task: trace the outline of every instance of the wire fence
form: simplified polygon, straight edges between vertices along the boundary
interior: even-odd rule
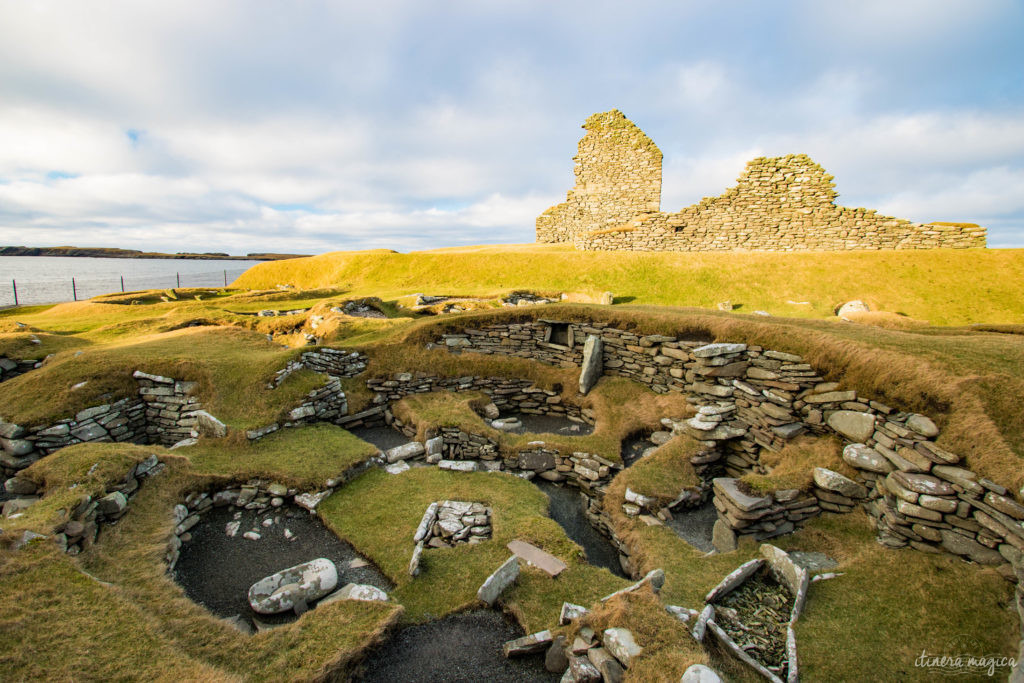
[[[91,278],[51,276],[34,280],[26,279],[13,279],[6,283],[0,282],[0,307],[46,304],[84,300],[92,297],[111,293],[158,289],[206,287],[225,287],[248,269],[239,268],[205,272],[179,272],[163,275],[125,275]]]

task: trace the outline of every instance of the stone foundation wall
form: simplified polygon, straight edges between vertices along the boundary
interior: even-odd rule
[[[660,212],[661,154],[651,140],[616,110],[589,118],[576,160],[576,184],[565,202],[549,209],[537,219],[537,242],[573,242],[579,250],[683,251],[765,251],[981,248],[986,246],[986,229],[970,224],[946,225],[917,223],[878,214],[875,210],[837,206],[833,177],[805,154],[751,160],[733,188],[674,213]]]
[[[6,381],[36,368],[41,364],[40,361],[26,360],[18,360],[0,356],[0,382]]]
[[[95,442],[124,442],[173,446],[197,437],[198,416],[203,410],[203,405],[193,393],[197,387],[196,383],[136,371],[133,375],[139,387],[137,396],[82,410],[73,418],[62,419],[52,424],[26,428],[0,420],[0,466],[5,477],[13,476],[42,457],[68,445]],[[258,439],[281,428],[316,422],[343,422],[347,413],[347,400],[338,377],[333,377],[323,386],[309,393],[300,405],[289,412],[288,420],[246,433],[249,439]]]
[[[959,457],[934,443],[940,432],[932,420],[922,415],[904,412],[825,380],[799,356],[744,344],[708,344],[660,335],[641,335],[596,324],[539,321],[496,325],[445,336],[439,342],[451,350],[512,355],[563,366],[582,356],[583,343],[589,334],[603,340],[603,374],[627,376],[648,385],[656,392],[683,392],[698,409],[696,417],[674,423],[673,432],[691,435],[707,449],[699,458],[702,466],[716,466],[728,476],[715,480],[715,500],[721,520],[734,533],[751,533],[763,538],[788,532],[822,511],[845,512],[861,505],[877,522],[880,542],[893,547],[909,546],[927,552],[949,552],[981,563],[1018,566],[1024,557],[1024,509],[1009,490],[963,467]],[[847,444],[842,459],[858,473],[855,480],[819,467],[814,472],[814,486],[808,491],[788,490],[753,496],[734,481],[747,473],[768,474],[760,454],[780,449],[799,434],[838,435]],[[551,345],[552,336],[567,343]]]
[[[84,409],[71,418],[60,420],[50,425],[27,428],[0,421],[0,462],[5,476],[12,476],[44,456],[68,445],[86,442],[114,442],[151,443],[146,427],[147,421],[146,403],[138,398],[132,397],[107,404]]]
[[[455,392],[478,391],[487,394],[498,408],[528,414],[551,415],[562,415],[573,422],[594,424],[591,411],[564,403],[557,392],[544,390],[534,386],[532,381],[502,378],[467,377],[453,378],[428,376],[423,373],[399,373],[392,379],[374,378],[367,380],[367,387],[375,393],[373,404],[381,405],[396,401],[413,394],[435,391],[451,391]]]
[[[289,363],[286,367],[276,373],[268,387],[272,389],[277,387],[292,374],[301,369],[307,369],[326,374],[331,377],[354,377],[366,369],[367,357],[357,352],[348,352],[336,349],[324,347],[317,350],[302,353],[300,359]]]

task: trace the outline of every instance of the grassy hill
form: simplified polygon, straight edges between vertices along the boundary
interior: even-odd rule
[[[790,253],[706,253],[581,252],[570,246],[528,244],[456,248],[404,253],[382,250],[331,253],[300,259],[259,264],[242,275],[233,286],[257,289],[289,284],[301,289],[339,287],[351,296],[375,295],[387,300],[416,292],[484,297],[516,289],[595,296],[611,290],[617,303],[710,307],[729,300],[740,314],[763,310],[774,316],[817,318],[832,317],[836,306],[853,299],[865,300],[875,309],[940,325],[1024,322],[1024,250],[948,250]]]

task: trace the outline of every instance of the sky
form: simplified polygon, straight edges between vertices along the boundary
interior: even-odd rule
[[[326,2],[145,0],[72,2],[0,0],[0,245],[117,247],[165,251],[313,253],[378,248],[402,251],[475,244],[533,242],[535,216],[562,200],[573,183],[572,160],[587,115],[620,108],[664,151],[662,210],[674,211],[731,187],[751,157],[806,153],[834,175],[840,203],[922,222],[940,220],[976,222],[989,228],[989,247],[1024,247],[1024,5],[1016,0],[893,0],[744,2],[513,0]]]

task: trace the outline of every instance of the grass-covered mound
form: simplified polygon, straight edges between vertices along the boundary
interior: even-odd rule
[[[0,550],[0,584],[3,588],[0,624],[0,668],[5,679],[29,678],[199,680],[308,680],[345,672],[359,653],[378,638],[403,610],[398,604],[340,601],[311,611],[294,623],[249,637],[189,600],[168,574],[164,556],[173,526],[172,509],[190,492],[218,483],[261,477],[312,490],[372,453],[365,444],[338,428],[324,426],[276,433],[251,449],[214,442],[170,453],[161,448],[106,444],[73,446],[45,458],[25,472],[28,477],[46,485],[47,495],[27,512],[39,532],[61,516],[55,514],[71,486],[74,499],[122,476],[132,462],[154,452],[167,464],[165,472],[144,481],[127,514],[116,525],[103,527],[99,542],[75,559],[60,553],[52,542],[36,541],[25,551]]]
[[[940,250],[796,253],[737,252],[719,253],[585,252],[568,245],[526,244],[441,249],[403,254],[387,250],[330,253],[308,258],[265,263],[252,267],[233,284],[238,287],[269,288],[288,283],[300,288],[342,287],[352,296],[374,295],[388,300],[417,292],[489,297],[516,289],[596,295],[611,290],[619,303],[712,307],[729,300],[744,314],[763,309],[775,316],[822,318],[833,316],[836,306],[853,299],[865,300],[876,309],[942,325],[960,325],[975,322],[1018,323],[1024,315],[1024,250]]]
[[[582,549],[568,538],[556,522],[546,516],[547,497],[531,483],[507,473],[455,473],[432,468],[414,468],[396,476],[380,470],[369,472],[324,501],[320,513],[329,527],[373,561],[397,586],[392,596],[406,608],[405,619],[418,622],[476,605],[476,592],[485,579],[512,554],[505,547],[510,540],[519,539],[534,544],[562,559],[570,568],[554,579],[539,570],[523,570],[517,586],[502,598],[528,632],[542,629],[556,621],[563,600],[587,604],[627,584],[624,580],[584,562]],[[485,503],[492,508],[492,538],[480,544],[424,550],[421,574],[413,579],[407,572],[414,545],[413,536],[426,508],[432,501],[455,500]]]
[[[46,361],[41,368],[0,384],[0,418],[37,425],[134,392],[133,369],[197,381],[205,408],[235,428],[271,423],[325,378],[304,370],[271,392],[265,383],[300,352],[268,341],[264,335],[309,331],[310,317],[360,293],[384,295],[387,320],[345,319],[324,335],[332,346],[359,350],[369,357],[368,371],[343,383],[353,412],[371,404],[366,379],[410,372],[442,377],[483,376],[525,378],[576,403],[577,369],[545,366],[525,359],[426,348],[446,332],[538,318],[601,322],[642,334],[660,333],[693,340],[737,341],[802,355],[823,376],[896,408],[930,415],[943,430],[938,444],[965,457],[968,467],[1015,490],[1024,482],[1024,432],[1017,405],[1024,394],[1024,337],[1013,323],[953,328],[845,323],[794,317],[744,316],[748,301],[718,286],[740,283],[766,300],[805,300],[791,287],[818,267],[810,256],[731,255],[736,273],[757,262],[763,274],[739,276],[712,259],[690,272],[683,256],[626,254],[588,269],[561,267],[581,255],[547,247],[524,249],[519,257],[497,248],[400,255],[384,252],[344,256],[318,291],[227,291],[201,298],[90,301],[0,312],[0,355]],[[373,448],[338,427],[323,425],[284,430],[252,444],[238,434],[168,453],[157,447],[105,444],[73,446],[46,457],[21,474],[45,487],[46,496],[16,519],[0,523],[0,673],[2,678],[309,679],[346,672],[358,654],[391,623],[421,621],[472,605],[480,582],[507,557],[506,541],[521,537],[561,557],[570,568],[558,579],[527,569],[502,600],[529,632],[554,625],[562,600],[589,605],[626,582],[585,563],[576,544],[545,513],[546,498],[531,483],[509,475],[414,469],[394,477],[376,469],[344,485],[319,510],[328,526],[376,563],[396,584],[391,606],[342,603],[313,610],[288,627],[249,637],[192,603],[167,575],[164,560],[174,505],[195,489],[260,477],[311,490],[372,454]],[[824,515],[777,544],[787,549],[820,550],[839,560],[843,576],[814,585],[798,629],[802,670],[807,680],[844,680],[870,662],[875,680],[924,679],[913,663],[921,648],[940,652],[957,634],[970,634],[985,652],[1014,653],[1017,627],[1008,609],[1011,586],[995,572],[954,559],[880,547],[864,514]],[[882,307],[934,322],[1014,323],[1020,320],[1019,257],[1011,252],[842,254],[824,270],[850,272],[814,285],[822,294],[804,315],[827,317],[832,300],[871,297],[852,285],[876,287]],[[608,489],[604,507],[638,571],[662,567],[668,577],[660,600],[699,609],[706,591],[758,549],[746,539],[735,553],[705,557],[665,528],[625,517],[621,507],[626,486],[667,501],[698,480],[688,460],[698,446],[679,437],[618,475]],[[421,320],[393,301],[408,292],[465,293],[472,282],[483,297],[522,287],[540,291],[608,289],[637,301],[743,302],[740,314],[635,305],[595,306],[571,304],[491,310]],[[164,473],[144,482],[128,513],[77,558],[61,555],[49,541],[12,553],[10,543],[22,528],[48,533],[82,494],[101,494],[135,462],[155,452],[169,465]],[[682,417],[688,407],[682,395],[657,395],[629,381],[605,376],[582,404],[598,416],[594,435],[557,438],[559,446],[618,456],[622,437],[655,427],[660,416]],[[650,646],[631,674],[638,680],[657,680],[702,657],[650,596],[638,595],[594,611],[594,624],[620,620]],[[486,502],[494,508],[494,537],[481,545],[426,551],[420,577],[407,576],[413,532],[429,502],[445,498]],[[802,486],[814,465],[841,469],[834,441],[801,439],[777,454],[772,474],[747,481],[755,487]],[[481,396],[440,394],[412,396],[394,409],[420,426],[457,425],[479,433],[488,428],[469,406]],[[996,272],[989,293],[979,283],[958,291],[956,268]],[[525,286],[509,270],[483,275],[499,261],[521,269]],[[260,318],[248,312],[306,309],[308,313]],[[731,677],[745,674],[713,656],[712,664]],[[522,438],[500,432],[503,447],[515,448]],[[892,267],[891,284],[876,276],[882,264]],[[261,288],[291,282],[273,276]],[[331,264],[332,254],[307,263]],[[945,305],[951,318],[932,314]],[[789,279],[778,274],[788,259]]]
[[[465,393],[437,392],[412,395],[395,404],[393,411],[401,420],[418,425],[418,439],[423,441],[430,427],[456,427],[465,432],[485,436],[497,442],[502,453],[511,453],[533,441],[543,440],[547,446],[567,454],[579,451],[599,454],[613,462],[621,461],[621,442],[629,435],[639,429],[660,430],[659,420],[663,417],[679,418],[692,413],[692,409],[679,394],[659,395],[640,385],[621,378],[608,378],[586,397],[583,405],[593,411],[596,424],[592,434],[577,436],[562,434],[511,434],[492,427],[474,410],[491,400],[480,392]]]

